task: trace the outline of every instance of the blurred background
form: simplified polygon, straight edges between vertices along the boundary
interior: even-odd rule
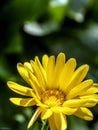
[[[94,82],[98,82],[98,0],[5,0],[1,0],[0,3],[0,130],[27,130],[26,126],[30,119],[30,118],[34,111],[34,108],[25,108],[17,106],[9,102],[9,97],[17,95],[9,89],[5,83],[9,80],[14,81],[21,84],[26,84],[21,78],[18,73],[16,67],[16,63],[21,62],[29,61],[34,58],[37,54],[41,60],[42,55],[46,53],[46,54],[50,55],[54,54],[56,55],[61,51],[65,53],[67,57],[67,59],[71,57],[75,57],[77,61],[77,66],[85,63],[89,64],[90,68],[87,78],[93,78]],[[94,120],[89,122],[72,116],[68,116],[68,130],[98,130],[98,104],[95,107],[91,109],[94,114]],[[46,122],[41,122],[39,118],[34,125],[30,130],[48,130],[45,125]]]

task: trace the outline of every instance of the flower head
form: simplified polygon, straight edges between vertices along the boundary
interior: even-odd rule
[[[47,119],[49,123],[50,129],[51,130],[66,130],[67,128],[67,123],[66,116],[68,115],[72,115],[72,114],[78,117],[82,118],[86,120],[91,120],[93,119],[93,115],[91,111],[87,108],[95,106],[98,102],[98,95],[96,94],[98,91],[98,84],[94,83],[92,79],[83,80],[86,76],[89,69],[89,67],[87,64],[83,65],[76,69],[76,60],[73,58],[71,58],[67,61],[64,53],[59,53],[56,59],[55,60],[55,56],[52,56],[48,57],[47,55],[43,55],[42,59],[42,63],[40,62],[38,57],[36,55],[35,59],[30,61],[30,63],[28,62],[23,63],[25,64],[18,63],[17,66],[18,71],[21,76],[31,87],[27,87],[16,83],[11,81],[8,81],[7,83],[10,89],[19,94],[25,96],[25,98],[20,98],[14,97],[10,98],[10,101],[15,104],[21,106],[27,107],[36,105],[38,107],[37,108],[28,125],[28,128],[30,128],[36,120],[40,114],[41,116],[42,121],[43,120]]]

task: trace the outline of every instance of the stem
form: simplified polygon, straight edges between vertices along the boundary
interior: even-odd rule
[[[49,127],[48,122],[49,121],[46,120],[42,121],[42,126],[41,130],[49,130]]]

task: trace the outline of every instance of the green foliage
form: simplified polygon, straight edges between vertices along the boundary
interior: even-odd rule
[[[98,15],[97,17],[98,11],[98,0],[9,0],[11,1],[6,0],[1,2],[0,7],[0,66],[0,130],[6,129],[11,130],[26,130],[27,123],[28,123],[35,109],[30,107],[31,108],[24,108],[10,104],[9,97],[13,96],[13,92],[9,90],[6,84],[7,80],[12,80],[23,84],[24,82],[20,77],[16,69],[16,64],[19,62],[29,61],[29,60],[34,58],[35,55],[37,55],[41,58],[44,53],[50,54],[48,55],[56,54],[61,51],[67,55],[67,58],[72,57],[76,57],[78,65],[85,64],[85,63],[89,64],[90,68],[87,78],[91,78],[98,83]],[[90,123],[74,117],[73,116],[68,118],[68,130],[98,130],[98,118],[97,120],[98,112],[98,104],[96,107],[92,109],[95,118]],[[48,130],[47,121],[43,122],[39,119],[38,120],[30,130]]]

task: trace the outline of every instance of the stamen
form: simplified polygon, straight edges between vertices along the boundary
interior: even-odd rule
[[[63,103],[65,99],[65,94],[61,91],[57,89],[49,89],[45,91],[42,96],[42,103],[43,103],[49,106],[49,107],[56,106],[63,104]]]

